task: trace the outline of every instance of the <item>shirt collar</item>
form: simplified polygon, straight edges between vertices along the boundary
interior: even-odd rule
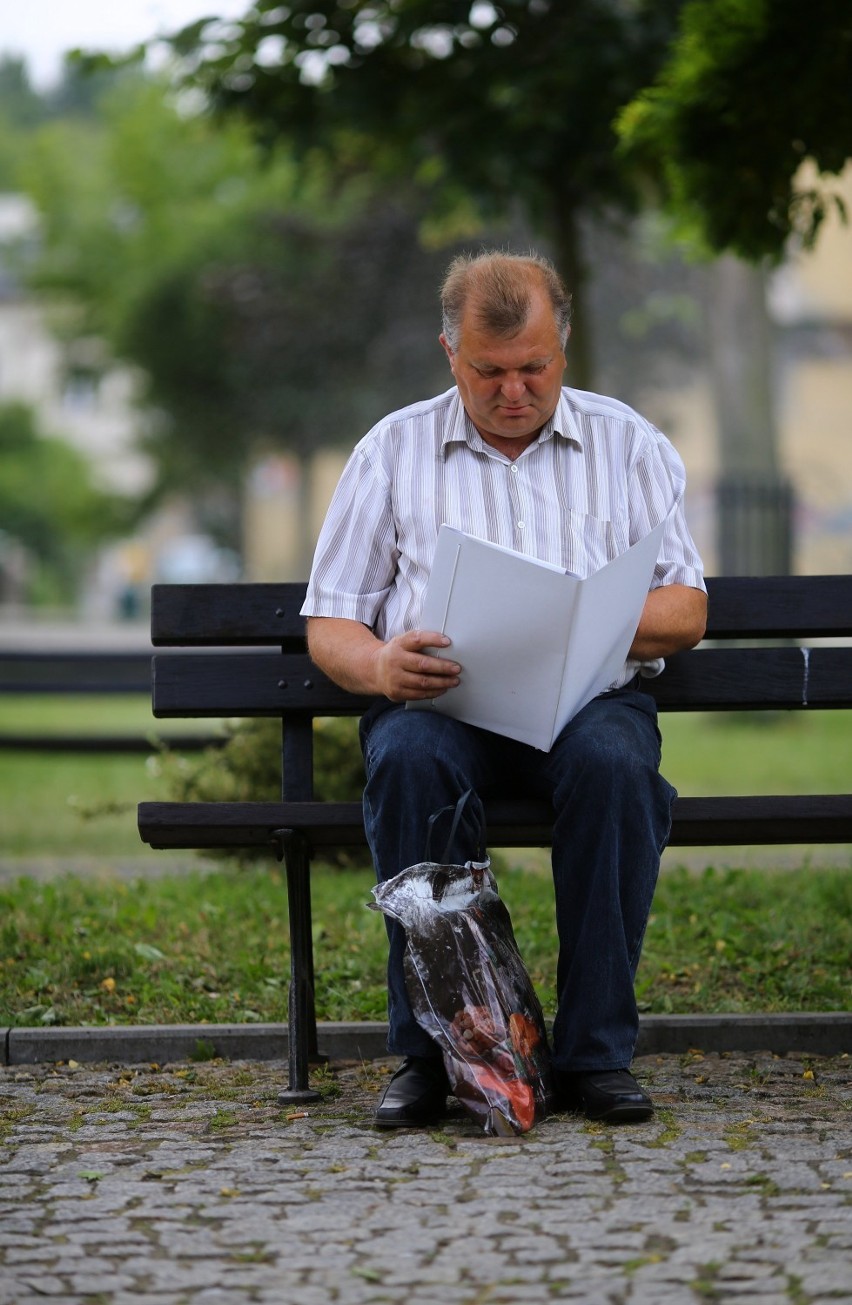
[[[445,457],[449,445],[455,443],[467,443],[474,451],[482,451],[487,447],[467,414],[457,388],[450,405],[441,443],[441,453]],[[541,444],[557,435],[570,441],[582,448],[583,441],[575,416],[567,399],[566,390],[563,388],[555,411],[540,433],[537,443]]]

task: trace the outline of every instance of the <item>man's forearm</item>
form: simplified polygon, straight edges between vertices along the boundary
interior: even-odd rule
[[[406,633],[385,642],[379,639],[361,622],[344,618],[312,617],[307,620],[308,646],[312,659],[327,676],[349,692],[386,697],[395,702],[433,698],[458,684],[459,666],[454,661],[429,654],[426,648],[449,647],[449,640],[440,633],[416,631]]]
[[[707,609],[707,597],[701,590],[682,585],[668,585],[653,589],[649,593],[630,652],[632,659],[645,660],[667,656],[677,651],[695,646],[703,636],[706,627]]]
[[[348,618],[308,618],[307,627],[309,652],[316,665],[338,685],[350,692],[362,694],[377,694],[375,675],[375,660],[381,643],[365,625]]]

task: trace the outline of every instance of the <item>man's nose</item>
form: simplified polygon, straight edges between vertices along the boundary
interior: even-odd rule
[[[510,402],[515,402],[524,396],[526,385],[524,378],[520,376],[509,376],[504,379],[502,387],[503,394]]]

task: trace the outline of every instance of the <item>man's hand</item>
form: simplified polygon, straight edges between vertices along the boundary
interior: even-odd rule
[[[379,645],[376,655],[376,677],[380,693],[394,702],[429,699],[439,696],[459,683],[460,666],[455,662],[424,652],[428,648],[448,647],[451,641],[444,635],[433,632],[416,631],[405,633]]]
[[[308,646],[314,662],[337,684],[351,692],[384,696],[395,702],[430,699],[439,696],[459,683],[460,667],[457,662],[426,653],[426,648],[447,648],[451,642],[445,635],[432,631],[407,632],[386,642],[377,639],[368,628],[359,622],[343,618],[311,617],[308,621]]]

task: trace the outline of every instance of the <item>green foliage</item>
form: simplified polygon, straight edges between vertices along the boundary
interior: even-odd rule
[[[212,747],[193,757],[166,754],[162,762],[164,775],[171,799],[178,801],[277,801],[281,795],[281,722],[276,719],[255,719],[230,724],[227,744],[222,747]],[[360,801],[364,780],[363,765],[357,738],[357,721],[349,718],[317,720],[314,730],[316,796],[318,800]]]
[[[14,127],[31,127],[43,119],[45,111],[43,102],[31,84],[25,61],[18,57],[6,55],[0,57],[0,119]]]
[[[358,740],[358,721],[342,717],[342,719],[324,719],[316,722],[315,731],[317,794],[322,800],[360,802],[365,781],[363,761]]]
[[[216,335],[196,286],[210,261],[224,261],[252,238],[250,215],[263,202],[282,202],[292,171],[262,169],[257,151],[237,124],[214,132],[200,115],[181,113],[162,85],[133,75],[112,86],[95,119],[70,118],[49,122],[34,134],[21,182],[39,209],[43,244],[31,278],[36,288],[70,306],[64,324],[69,335],[92,334],[105,339],[113,356],[147,369],[143,400],[164,414],[151,431],[154,444],[171,439],[175,451],[162,477],[200,490],[242,466],[251,446],[244,436],[245,414],[222,377],[227,341]],[[151,312],[152,300],[162,311]]]
[[[691,0],[682,9],[680,35],[654,84],[639,94],[621,115],[619,126],[625,156],[640,161],[655,180],[682,229],[700,236],[714,253],[729,250],[748,259],[781,258],[790,235],[796,235],[805,247],[811,247],[828,212],[834,207],[843,212],[842,200],[832,193],[826,174],[838,174],[852,155],[852,17],[848,7],[833,0],[818,0],[804,7],[795,0]],[[812,163],[814,177],[800,169],[806,159]]]
[[[471,6],[468,0],[384,0],[341,5],[335,0],[297,0],[285,7],[263,0],[223,34],[219,28],[188,31],[181,47],[195,54],[195,78],[221,107],[242,109],[269,137],[286,130],[305,148],[333,149],[343,136],[372,153],[371,162],[414,174],[437,191],[457,183],[487,203],[523,201],[550,223],[558,220],[554,199],[574,205],[625,197],[625,171],[613,160],[612,120],[616,111],[655,69],[665,49],[676,5],[636,1],[626,6],[603,0],[584,0],[566,7],[543,0],[506,0],[502,3]],[[279,57],[270,59],[267,52],[277,42]]]
[[[328,158],[346,158],[384,177],[412,179],[429,201],[432,233],[475,235],[477,219],[522,211],[539,235],[550,240],[563,273],[576,295],[572,366],[582,385],[588,339],[581,328],[583,267],[578,234],[579,215],[635,208],[637,198],[628,167],[616,154],[613,121],[619,109],[652,79],[662,62],[673,29],[678,0],[577,0],[568,6],[545,0],[512,0],[471,6],[470,0],[355,0],[295,0],[286,6],[261,0],[240,21],[222,26],[195,24],[175,44],[190,64],[192,79],[221,111],[246,115],[267,142],[287,135],[306,158],[319,150]]]
[[[181,801],[275,801],[280,799],[281,749],[281,721],[260,719],[230,724],[228,731],[228,742],[222,747],[210,747],[197,754],[187,755],[165,751],[161,756],[160,766],[169,800]]]
[[[31,411],[24,403],[0,404],[0,534],[23,545],[38,564],[30,599],[42,596],[56,601],[64,593],[65,599],[79,569],[79,563],[96,544],[119,532],[128,519],[127,507],[116,497],[96,488],[89,462],[65,441],[40,434]]]
[[[210,748],[192,756],[164,753],[161,763],[163,778],[170,800],[182,801],[277,801],[281,796],[281,724],[279,720],[257,719],[230,725],[229,739],[224,747]],[[364,781],[364,769],[357,737],[357,721],[349,718],[333,719],[318,720],[314,726],[315,773],[315,794],[318,800],[360,802]],[[269,858],[269,851],[247,849],[236,855],[241,864]],[[339,849],[331,858],[336,865],[349,865],[364,858]],[[214,857],[235,854],[213,852]]]

